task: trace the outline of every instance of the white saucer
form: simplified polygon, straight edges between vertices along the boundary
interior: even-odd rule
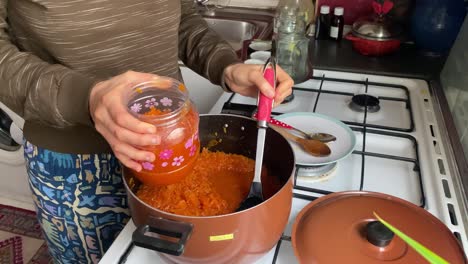
[[[264,65],[265,63],[266,62],[261,60],[255,59],[248,59],[244,61],[244,64],[257,64]]]
[[[260,60],[265,62],[270,58],[271,54],[271,52],[267,51],[257,51],[252,53],[251,52],[250,57],[251,59],[255,59]]]
[[[305,112],[293,112],[295,113],[282,114],[274,118],[287,124],[297,128],[307,133],[318,132],[328,133],[336,137],[336,141],[327,143],[331,150],[331,154],[326,157],[316,157],[306,153],[295,142],[289,141],[295,154],[296,164],[306,166],[317,166],[332,163],[342,159],[349,155],[353,151],[356,144],[356,138],[354,133],[347,125],[340,121],[331,117],[315,113]]]

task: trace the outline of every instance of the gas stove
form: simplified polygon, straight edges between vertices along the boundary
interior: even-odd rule
[[[339,119],[350,127],[356,135],[357,143],[351,155],[335,163],[322,166],[308,166],[298,165],[294,178],[294,196],[289,222],[278,244],[257,263],[297,263],[291,243],[291,231],[293,222],[302,208],[312,201],[321,196],[340,191],[359,190],[379,192],[399,197],[425,209],[445,223],[468,252],[468,245],[466,221],[467,210],[466,203],[466,194],[462,191],[460,178],[448,140],[446,130],[441,119],[438,105],[426,81],[422,80],[329,71],[315,70],[313,78],[303,83],[293,86],[293,99],[275,108],[273,115],[294,112],[313,112]],[[160,259],[158,253],[134,246],[130,240],[135,225],[130,221],[106,254],[100,263],[159,263]],[[236,94],[224,93],[211,110],[211,114],[224,113],[252,116],[256,109],[256,100]]]

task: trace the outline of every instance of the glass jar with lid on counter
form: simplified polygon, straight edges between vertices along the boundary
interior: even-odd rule
[[[274,39],[276,43],[276,53],[278,65],[291,76],[295,83],[300,83],[306,80],[309,74],[308,53],[309,40],[306,35],[306,29],[313,17],[313,6],[312,1],[300,0],[280,0],[275,12],[274,27]],[[285,98],[284,102],[291,101],[294,95],[292,94]]]
[[[140,120],[155,125],[158,134],[161,138],[160,144],[140,148],[142,149],[153,152],[156,158],[153,162],[144,161],[140,161],[142,168],[141,172],[133,171],[134,175],[142,182],[149,185],[166,185],[176,183],[180,181],[192,171],[199,153],[200,145],[198,134],[199,116],[197,110],[193,104],[189,99],[188,92],[185,86],[177,80],[166,77],[159,77],[151,81],[138,84],[133,87],[129,93],[125,103],[129,112]]]

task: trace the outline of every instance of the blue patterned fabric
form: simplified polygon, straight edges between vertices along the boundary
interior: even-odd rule
[[[123,184],[120,165],[117,159],[112,154],[101,154],[83,155],[58,153],[37,147],[26,141],[24,147],[30,185],[37,210],[39,223],[41,224],[50,252],[56,263],[97,263],[130,218],[128,209],[125,189]]]

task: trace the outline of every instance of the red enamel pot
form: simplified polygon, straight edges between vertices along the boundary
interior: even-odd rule
[[[353,47],[356,50],[360,53],[367,56],[378,56],[388,54],[394,52],[399,49],[401,41],[397,39],[381,40],[375,40],[367,39],[355,36],[350,33],[345,36],[346,39],[352,41]]]
[[[353,23],[352,28],[352,33],[345,36],[346,39],[352,41],[354,49],[356,49],[361,54],[369,56],[378,56],[388,54],[398,50],[401,42],[400,38],[402,34],[402,27],[393,21],[383,13],[377,13],[373,15],[360,18]]]

